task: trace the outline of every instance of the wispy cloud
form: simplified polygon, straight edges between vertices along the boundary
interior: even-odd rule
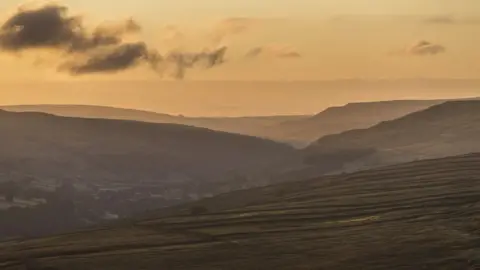
[[[255,58],[265,56],[269,57],[284,58],[297,58],[301,57],[301,54],[294,48],[292,46],[275,44],[271,44],[269,45],[259,46],[251,49],[251,50],[247,52],[246,57],[249,58]]]
[[[412,55],[417,55],[421,56],[428,55],[434,55],[441,54],[446,52],[446,48],[443,45],[434,43],[427,41],[423,40],[415,43],[409,47],[408,47],[406,52]]]
[[[432,56],[442,54],[446,52],[447,50],[445,46],[440,44],[424,40],[420,40],[420,41],[415,42],[412,44],[407,46],[403,49],[390,52],[390,55],[396,56],[400,56],[404,55],[409,56]]]
[[[435,16],[429,17],[423,20],[423,22],[427,24],[446,25],[451,25],[472,24],[480,24],[480,18],[470,17],[456,17],[452,15],[439,15]]]
[[[219,45],[223,44],[228,38],[233,36],[243,34],[245,33],[259,24],[260,20],[255,18],[243,17],[232,17],[223,20],[219,22],[214,27],[212,31],[209,35],[211,39],[214,44]]]

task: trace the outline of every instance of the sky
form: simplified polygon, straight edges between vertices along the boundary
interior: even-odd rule
[[[188,89],[196,90],[190,82],[205,81],[225,82],[236,95],[249,94],[247,100],[255,100],[254,94],[260,91],[284,91],[289,100],[301,97],[307,101],[314,97],[323,99],[303,110],[309,112],[319,107],[359,100],[387,98],[400,99],[415,97],[438,98],[455,95],[461,96],[480,95],[475,89],[478,85],[470,81],[467,88],[452,87],[451,92],[417,89],[421,93],[398,90],[396,81],[417,78],[444,79],[480,79],[480,37],[480,1],[474,0],[251,0],[178,0],[174,1],[152,0],[66,0],[54,3],[68,7],[69,16],[82,15],[82,23],[88,30],[107,23],[117,23],[132,18],[142,28],[121,42],[142,42],[163,57],[177,51],[183,54],[205,52],[212,53],[225,45],[226,51],[223,60],[208,68],[198,67],[186,68],[181,81],[176,73],[178,62],[168,64],[168,72],[153,70],[145,63],[115,73],[96,70],[81,76],[59,71],[58,67],[71,59],[77,60],[79,54],[63,54],[53,50],[24,49],[13,52],[0,49],[0,84],[5,90],[0,90],[0,104],[23,103],[78,103],[85,102],[132,107],[167,112],[179,112],[193,95],[173,93],[185,99],[177,108],[167,108],[173,104],[150,105],[148,98],[159,95],[151,90],[157,88],[167,93],[173,84],[178,88],[188,80]],[[291,83],[280,90],[275,82],[266,88],[260,84],[248,84],[249,90],[242,89],[246,82],[340,81],[352,79],[365,80],[390,80],[392,89],[387,96],[378,94],[376,86],[364,91],[366,96],[348,95],[335,96],[335,92],[320,82],[315,88],[319,91],[299,89]],[[251,101],[236,105],[237,110],[220,110],[206,107],[202,110],[191,110],[192,114],[262,114],[302,113],[301,109],[284,102],[267,110],[251,109]],[[19,6],[37,8],[52,2],[1,0],[0,5],[0,20],[4,22],[16,13]],[[122,82],[149,82],[142,95],[122,94],[119,102],[110,102],[105,98],[93,98],[100,96],[111,96]],[[96,92],[88,102],[81,94],[76,96],[68,89],[96,83]],[[25,86],[33,84],[54,90],[40,92]],[[198,90],[208,97],[208,91],[201,85]],[[93,57],[82,52],[82,59]],[[233,87],[233,82],[244,82]]]

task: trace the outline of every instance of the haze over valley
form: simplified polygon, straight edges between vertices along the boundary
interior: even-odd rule
[[[395,0],[251,1],[185,0],[95,1],[91,0],[31,1],[0,1],[0,269],[10,270],[173,270],[298,269],[435,270],[480,269],[480,91],[479,60],[480,2],[469,0]]]

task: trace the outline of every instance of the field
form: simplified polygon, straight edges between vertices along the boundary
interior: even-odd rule
[[[0,268],[7,270],[23,269],[25,259],[33,260],[41,266],[72,270],[101,269],[105,270],[168,269],[328,269],[343,270],[352,269],[480,269],[480,153],[434,160],[420,161],[349,174],[339,175],[235,192],[178,207],[150,213],[144,217],[88,231],[24,241],[14,240],[0,244]],[[195,209],[202,209],[197,213],[190,213]]]

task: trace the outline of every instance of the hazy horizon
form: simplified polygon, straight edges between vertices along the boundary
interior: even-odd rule
[[[297,269],[480,269],[480,141],[480,0],[0,0],[0,167],[0,268],[7,270],[49,270],[268,269],[284,270]]]
[[[353,102],[406,99],[442,99],[480,96],[480,62],[471,60],[480,58],[476,36],[480,26],[480,2],[471,0],[450,1],[446,0],[405,1],[339,0],[312,1],[308,0],[248,1],[205,1],[181,0],[170,3],[146,0],[141,5],[136,1],[120,1],[66,0],[58,2],[8,0],[0,3],[0,67],[0,104],[72,104],[101,105],[193,116],[236,116],[300,114],[314,114],[326,108]],[[41,37],[30,33],[45,33]],[[412,78],[430,78],[425,81]]]
[[[202,81],[162,82],[140,81],[110,82],[84,82],[80,83],[62,82],[26,83],[4,83],[0,95],[0,105],[66,104],[75,105],[94,105],[143,110],[174,115],[197,116],[216,116],[223,117],[315,114],[329,107],[342,106],[348,103],[394,100],[415,100],[450,99],[480,97],[480,80],[378,80],[374,81],[358,80],[340,80],[336,81],[272,82],[215,82]],[[23,89],[36,88],[27,96]]]

